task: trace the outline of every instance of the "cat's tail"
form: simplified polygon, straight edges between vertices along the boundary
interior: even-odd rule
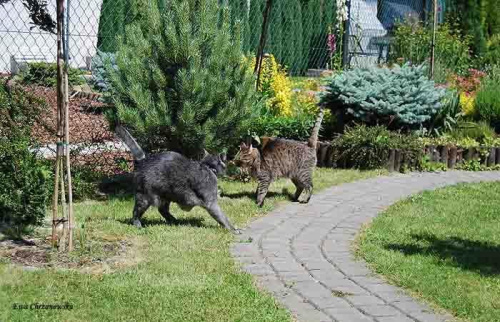
[[[324,114],[324,108],[322,104],[320,104],[319,109],[319,113],[318,115],[310,137],[308,140],[308,146],[316,149],[317,144],[319,135],[319,132],[323,118]]]
[[[126,128],[119,124],[115,127],[115,131],[117,135],[122,141],[129,149],[135,161],[139,161],[145,158],[145,154],[141,147],[138,144],[134,138],[128,131]]]

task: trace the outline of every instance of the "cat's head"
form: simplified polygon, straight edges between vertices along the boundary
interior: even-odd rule
[[[252,146],[252,144],[247,144],[243,142],[240,145],[239,155],[239,159],[237,163],[238,166],[245,169],[253,169],[253,168],[257,161],[261,160],[260,159],[260,154],[258,149]]]
[[[209,154],[209,153],[205,151],[205,155],[201,163],[205,165],[211,169],[217,176],[224,174],[226,170],[226,155],[224,154]]]

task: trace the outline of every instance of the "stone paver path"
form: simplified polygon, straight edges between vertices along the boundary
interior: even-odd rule
[[[458,183],[500,180],[500,172],[465,172],[452,171],[443,173],[419,173],[375,178],[333,187],[315,195],[307,205],[293,203],[251,223],[232,248],[232,253],[242,264],[244,270],[254,275],[260,285],[269,291],[300,321],[338,321],[342,322],[359,321],[399,322],[412,321],[447,321],[451,316],[434,314],[428,306],[414,300],[399,289],[386,283],[370,272],[365,263],[355,260],[350,250],[350,246],[361,226],[397,200],[418,192]]]

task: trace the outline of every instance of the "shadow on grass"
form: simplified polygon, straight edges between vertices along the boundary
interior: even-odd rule
[[[166,220],[158,218],[150,219],[146,218],[142,218],[141,221],[143,227],[163,225],[162,226],[168,225],[169,226],[179,226],[202,227],[209,227],[203,224],[204,218],[195,217],[197,218],[182,218],[178,219],[174,222],[167,222]],[[132,225],[132,219],[119,219],[118,221],[124,224]]]
[[[248,198],[254,200],[256,200],[256,193],[254,192],[244,191],[233,193],[226,193],[222,190],[221,197],[226,197],[231,199]],[[288,191],[289,190],[285,188],[281,191],[283,192],[278,192],[270,191],[266,194],[266,198],[279,197],[283,197],[291,201],[293,200],[293,194]]]
[[[104,194],[113,199],[124,200],[132,198],[134,193],[133,180],[133,173],[127,173],[104,178],[101,181],[98,186],[100,192]]]
[[[444,239],[440,239],[435,236],[427,234],[411,235],[415,242],[429,245],[403,244],[390,244],[385,246],[385,248],[403,253],[408,256],[420,254],[421,255],[434,256],[446,262],[446,264],[477,272],[485,276],[500,275],[500,246],[486,242],[464,239],[460,237],[451,237]]]

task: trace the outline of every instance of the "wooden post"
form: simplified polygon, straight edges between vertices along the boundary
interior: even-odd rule
[[[257,75],[256,87],[257,91],[260,85],[261,65],[262,67],[263,53],[264,49],[266,40],[270,12],[272,7],[272,0],[267,0],[265,9],[263,15],[263,22],[260,40],[259,45],[257,52],[256,63],[254,71]]]
[[[432,35],[430,59],[430,78],[432,79],[434,78],[435,64],[435,56],[436,36],[437,29],[438,11],[438,0],[433,0],[433,26]]]
[[[449,154],[449,146],[447,145],[443,146],[442,145],[441,152],[441,162],[445,164],[448,168]]]
[[[500,164],[500,148],[497,147],[496,149],[496,153],[495,164]]]
[[[393,149],[391,149],[389,153],[388,164],[387,163],[387,168],[389,172],[393,172],[395,167],[395,150]]]
[[[70,160],[69,133],[69,94],[68,73],[69,63],[67,60],[64,65],[64,83],[65,89],[64,93],[65,121],[65,138],[66,173],[68,189],[68,205],[67,210],[68,218],[68,251],[72,252],[73,248],[73,230],[74,226],[73,211],[72,186]],[[64,56],[68,59],[68,54]]]
[[[450,146],[449,153],[448,164],[448,168],[454,169],[456,165],[457,159],[457,151],[458,153],[457,147],[453,146],[451,148]]]
[[[53,212],[52,235],[52,243],[54,247],[57,242],[57,225],[59,224],[58,213],[58,208],[59,180],[64,180],[64,178],[60,178],[62,163],[61,163],[63,152],[63,106],[63,85],[62,80],[63,76],[62,65],[62,32],[63,24],[62,26],[64,7],[64,0],[58,0],[56,4],[57,22],[57,98],[57,119],[56,123],[57,129],[57,144],[56,153],[55,176],[53,200]]]
[[[68,236],[68,250],[72,252],[73,246],[73,235],[72,231],[73,225],[72,192],[71,176],[69,154],[69,105],[68,72],[68,61],[63,60],[68,57],[67,51],[70,49],[63,46],[64,16],[64,0],[57,0],[56,6],[57,18],[57,141],[53,206],[52,242],[55,247],[57,240],[57,226],[62,221],[64,226],[62,242],[59,246],[61,250],[65,250],[65,237]],[[63,205],[63,219],[58,219],[58,203],[59,183],[61,188],[60,192]],[[65,156],[67,186],[68,194],[67,212],[65,208],[66,199],[65,190],[64,163],[63,156]]]
[[[487,161],[487,165],[488,167],[493,166],[495,165],[496,155],[496,148],[490,148],[489,155]]]
[[[394,166],[394,170],[395,172],[399,172],[401,168],[401,163],[402,155],[401,150],[397,149],[395,151]]]

